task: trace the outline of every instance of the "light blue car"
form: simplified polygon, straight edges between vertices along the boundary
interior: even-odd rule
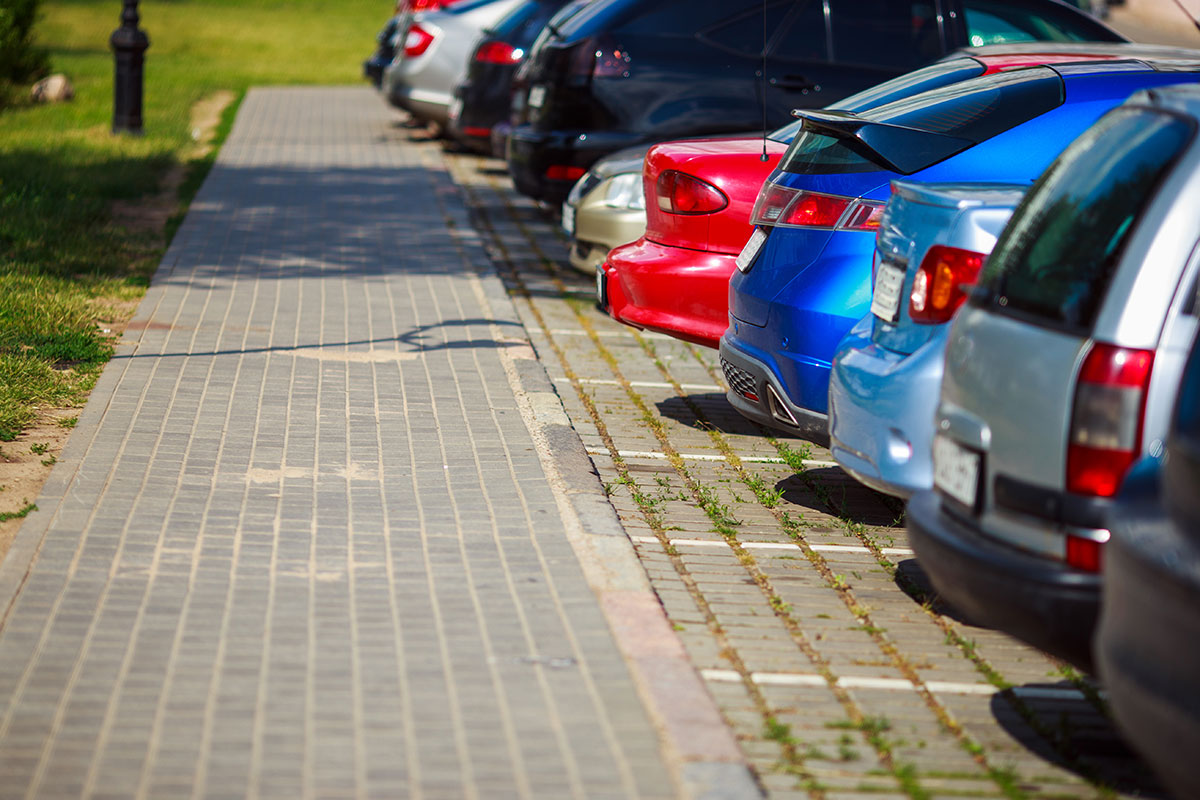
[[[892,197],[885,209],[876,243],[871,311],[840,342],[833,361],[829,386],[830,447],[835,460],[857,480],[879,491],[902,497],[932,486],[931,448],[950,319],[965,297],[964,289],[975,281],[982,263],[1028,187],[998,184],[922,184],[894,180]]]

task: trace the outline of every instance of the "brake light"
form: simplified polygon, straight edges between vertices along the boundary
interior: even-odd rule
[[[1066,484],[1070,492],[1109,498],[1115,494],[1126,472],[1140,452],[1146,397],[1153,361],[1153,351],[1123,348],[1105,344],[1095,344],[1085,359],[1078,378],[1069,437]]]
[[[1065,560],[1068,565],[1085,571],[1097,573],[1101,571],[1103,545],[1101,541],[1081,537],[1069,534],[1066,538],[1066,547]]]
[[[961,286],[972,284],[976,281],[984,259],[984,254],[957,248],[936,245],[929,250],[916,273],[910,297],[909,313],[912,320],[919,323],[938,324],[949,321],[953,314],[967,297]]]
[[[578,46],[572,56],[567,71],[569,76],[578,79],[628,77],[631,58],[629,52],[618,46],[608,35],[586,40]]]
[[[404,47],[405,57],[414,58],[424,54],[435,39],[434,34],[427,30],[418,23],[413,23],[409,28],[405,38]]]
[[[656,196],[658,208],[666,213],[686,215],[699,215],[717,213],[728,206],[728,198],[720,189],[708,182],[694,176],[675,170],[666,170],[659,175],[656,185]]]
[[[565,180],[576,181],[585,174],[586,170],[581,167],[566,165],[551,165],[546,170],[545,175],[548,179],[555,180]]]
[[[513,46],[505,42],[492,40],[482,43],[476,50],[474,58],[475,62],[508,65],[514,64],[520,61],[524,55],[524,50]]]
[[[884,207],[883,203],[842,196],[796,189],[770,182],[763,185],[751,214],[751,225],[828,228],[842,230],[877,231]]]

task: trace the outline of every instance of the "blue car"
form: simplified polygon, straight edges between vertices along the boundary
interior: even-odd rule
[[[965,298],[964,287],[974,283],[985,259],[1026,190],[1024,186],[985,184],[918,184],[897,180],[881,220],[875,248],[873,293],[870,312],[842,339],[834,358],[829,387],[829,432],[832,457],[853,477],[876,490],[902,497],[932,486],[933,419],[939,398],[949,322]]]
[[[1065,146],[1101,116],[1137,90],[1197,81],[1200,64],[1146,59],[1056,64],[981,76],[858,113],[828,110],[796,111],[804,125],[756,200],[751,222],[757,226],[738,259],[729,294],[730,326],[720,342],[720,358],[730,389],[727,396],[739,413],[761,424],[826,440],[829,378],[836,345],[867,312],[871,301],[871,265],[875,238],[892,180],[905,175],[920,183],[956,181],[1030,184]]]

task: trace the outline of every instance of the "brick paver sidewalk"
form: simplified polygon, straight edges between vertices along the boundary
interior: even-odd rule
[[[208,181],[194,204],[114,361],[110,364],[0,577],[0,797],[664,797],[676,794],[657,736],[564,529],[561,498],[552,491],[518,402],[509,349],[527,348],[526,337],[498,281],[479,269],[483,253],[467,227],[460,201],[445,174],[391,134],[395,120],[373,92],[356,89],[252,90]]]

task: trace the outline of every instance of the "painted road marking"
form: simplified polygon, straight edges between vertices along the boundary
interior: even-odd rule
[[[865,546],[847,545],[815,544],[808,546],[813,550],[819,552],[839,553],[870,554],[871,550]],[[680,547],[711,547],[724,548],[729,546],[725,540],[709,540],[668,538],[669,545]],[[799,544],[792,542],[753,542],[738,541],[739,545],[747,549],[799,549]],[[915,552],[908,548],[888,547],[879,549],[882,555],[913,556]],[[660,544],[660,539],[650,536],[631,536],[634,542],[644,544]]]
[[[773,686],[822,687],[830,685],[824,676],[812,673],[753,672],[750,677],[756,685]],[[886,691],[916,691],[917,685],[906,679],[862,676],[844,676],[836,679],[835,683],[839,688],[854,689],[870,689]],[[1086,699],[1083,692],[1075,688],[1041,687],[1013,687],[1010,691],[1020,698],[1072,701],[1082,701]],[[982,695],[992,695],[1001,691],[998,687],[985,683],[978,683],[943,681],[927,681],[923,684],[929,691],[951,694]],[[701,669],[701,674],[705,679],[716,682],[735,683],[743,681],[741,674],[733,670],[713,669]]]
[[[634,388],[675,389],[674,385],[664,382],[640,381],[629,381],[629,385]],[[622,386],[621,382],[611,379],[576,378],[577,382],[583,385]],[[685,390],[708,391],[724,391],[721,387],[714,384],[699,384],[683,383],[679,386]],[[554,378],[555,383],[570,383],[571,379],[564,377]]]
[[[667,454],[656,451],[644,451],[618,450],[618,454],[621,458],[632,459],[652,459],[663,460],[667,459]],[[685,460],[708,461],[716,462],[728,460],[726,456],[721,454],[695,454],[681,453],[679,457]],[[737,456],[740,461],[748,463],[762,463],[781,464],[786,463],[782,458],[752,456]],[[825,461],[812,460],[803,462],[806,468],[838,467],[837,463],[833,461]],[[605,448],[595,447],[588,447],[587,452],[591,455],[610,455],[609,451]]]

